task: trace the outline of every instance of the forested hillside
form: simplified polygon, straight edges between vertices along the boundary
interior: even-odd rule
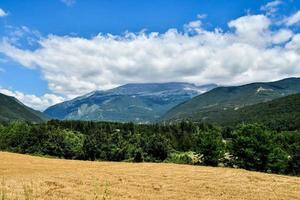
[[[0,121],[9,121],[18,120],[34,122],[42,122],[48,119],[47,118],[42,112],[36,111],[26,106],[13,97],[7,96],[3,94],[0,93]]]
[[[175,107],[166,113],[167,114],[160,119],[166,121],[179,121],[183,119],[189,119],[195,121],[214,121],[215,118],[219,118],[219,114],[220,115],[226,111],[238,110],[246,106],[253,105],[259,103],[265,102],[292,94],[300,93],[300,78],[288,78],[280,81],[265,83],[254,83],[241,86],[225,87],[219,87],[201,95],[197,96],[190,100]]]
[[[277,130],[291,130],[296,129],[300,130],[300,93],[298,94],[291,95],[270,101],[249,106],[244,107],[236,110],[234,109],[222,111],[203,121],[214,123],[225,126],[233,126],[242,123],[262,123],[271,128]]]

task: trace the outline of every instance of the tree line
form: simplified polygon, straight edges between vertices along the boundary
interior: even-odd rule
[[[214,166],[223,166],[241,168],[258,171],[294,175],[300,175],[300,130],[283,131],[279,132],[266,127],[260,124],[241,124],[235,127],[219,127],[205,123],[198,123],[185,121],[173,124],[142,124],[103,122],[80,121],[64,121],[52,120],[45,123],[38,124],[34,124],[26,122],[16,122],[0,124],[0,150],[20,153],[53,156],[61,158],[72,159],[118,161],[145,162],[169,162],[187,164]]]

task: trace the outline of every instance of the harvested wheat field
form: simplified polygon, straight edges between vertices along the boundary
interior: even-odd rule
[[[3,152],[0,152],[0,170],[1,184],[0,189],[2,199],[95,199],[170,199],[175,200],[184,199],[191,200],[196,199],[250,199],[259,199],[263,200],[270,199],[300,199],[300,177],[295,177],[283,176],[252,172],[236,169],[204,167],[184,165],[144,163],[138,164],[131,163],[76,161],[68,160],[51,159]]]

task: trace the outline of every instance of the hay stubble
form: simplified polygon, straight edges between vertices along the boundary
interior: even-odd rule
[[[6,199],[24,199],[25,192],[33,199],[112,199],[151,199],[176,200],[183,199],[190,200],[203,199],[208,200],[219,199],[260,200],[275,199],[285,200],[300,199],[300,178],[252,172],[244,170],[224,168],[218,168],[171,164],[155,163],[147,163],[101,162],[80,161],[52,159],[2,152],[0,152],[0,178],[5,180]]]

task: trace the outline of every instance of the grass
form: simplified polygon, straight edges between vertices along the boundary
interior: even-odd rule
[[[300,178],[270,174],[267,174],[236,169],[205,167],[185,165],[162,163],[133,163],[111,162],[99,162],[79,161],[45,158],[2,152],[0,152],[0,177],[2,181],[0,187],[0,200],[24,200],[37,200],[44,199],[48,200],[69,199],[80,200],[84,199],[99,200],[119,200],[138,199],[153,200],[160,199],[165,200],[169,199],[176,200],[189,200],[242,199],[247,200],[274,199],[287,200],[300,199]]]
[[[1,182],[0,195],[0,200],[6,200],[6,192],[7,194],[6,190],[5,179],[3,178]]]
[[[23,191],[24,199],[27,200],[31,200],[35,199],[34,197],[34,193],[33,184],[31,183],[29,184],[24,184],[23,187]]]

